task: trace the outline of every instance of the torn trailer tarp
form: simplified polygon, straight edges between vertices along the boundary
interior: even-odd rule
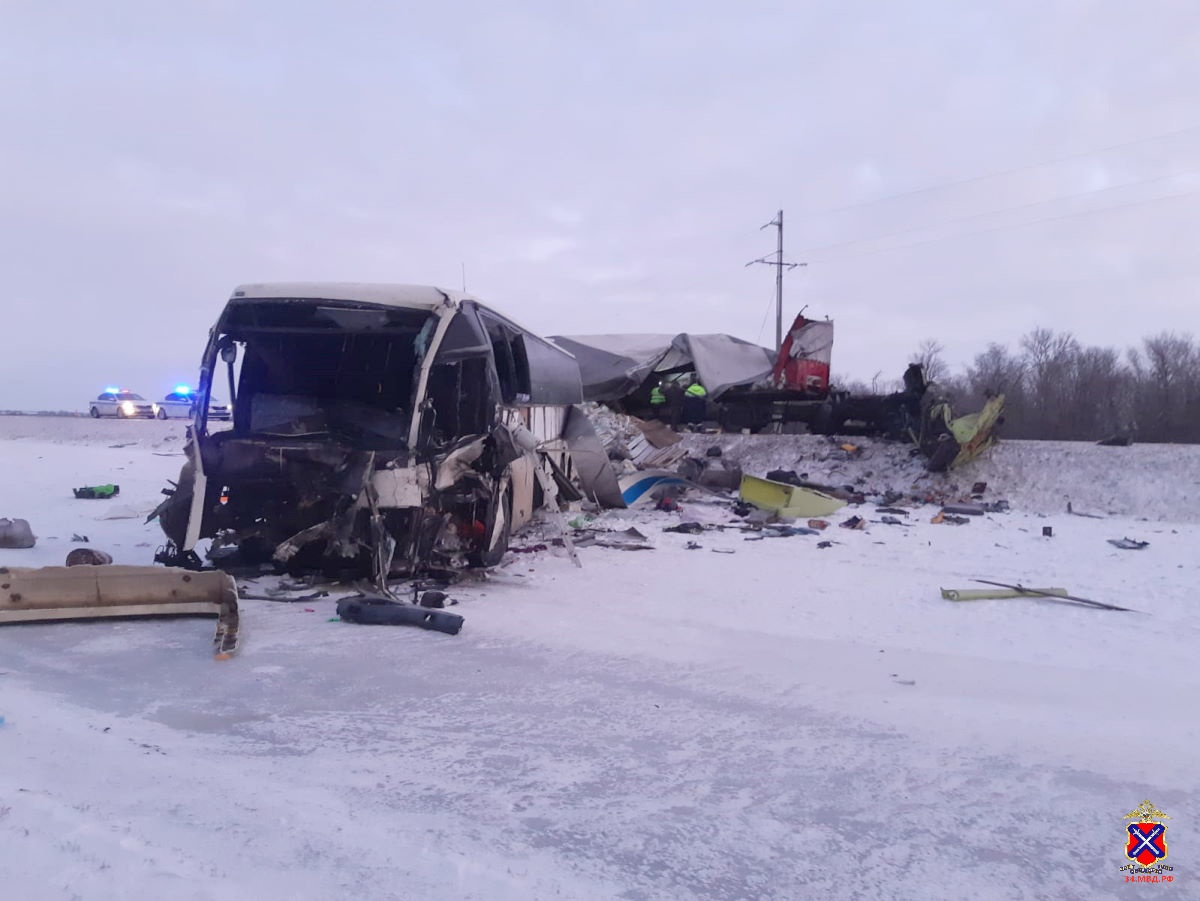
[[[711,398],[715,399],[731,388],[764,383],[771,374],[774,358],[768,349],[729,335],[717,334],[700,335],[683,333],[674,336],[658,334],[626,334],[553,336],[552,341],[575,356],[581,371],[585,400],[602,402],[620,399],[634,392],[656,373],[694,370]]]

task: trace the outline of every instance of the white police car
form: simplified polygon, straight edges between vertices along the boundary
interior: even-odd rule
[[[158,404],[148,401],[139,395],[124,389],[108,387],[90,403],[89,413],[92,418],[111,416],[119,418],[154,418],[161,412]]]
[[[196,400],[194,392],[186,385],[177,385],[175,390],[165,396],[163,400],[159,402],[157,415],[159,419],[179,418],[192,418],[195,410]],[[230,420],[232,416],[232,406],[222,403],[215,398],[210,398],[208,416],[209,420]]]

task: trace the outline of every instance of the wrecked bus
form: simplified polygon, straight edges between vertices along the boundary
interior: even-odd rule
[[[583,397],[576,359],[466,294],[425,286],[350,284],[248,284],[236,289],[213,327],[202,359],[195,418],[188,432],[187,459],[176,486],[155,512],[169,541],[156,558],[168,564],[198,567],[197,542],[211,538],[210,557],[251,565],[273,563],[289,570],[385,578],[424,570],[495,565],[507,549],[509,535],[554,501],[577,498],[568,439],[591,431],[578,404]],[[233,422],[210,429],[208,397],[217,390],[229,393]]]

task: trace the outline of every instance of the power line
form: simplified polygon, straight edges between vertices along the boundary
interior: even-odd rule
[[[845,255],[840,257],[836,255],[830,259],[847,259],[879,253],[912,248],[945,240],[949,240],[1020,228],[1082,216],[1103,214],[1112,211],[1141,206],[1188,196],[1200,193],[1200,189],[1192,189],[1183,192],[1087,210],[1083,210],[1050,217],[1042,217],[1022,223],[1001,225],[989,228],[932,238],[927,240],[869,250]]]
[[[953,224],[971,221],[1003,213],[1029,209],[1066,200],[1079,198],[1135,186],[1148,184],[1180,178],[1195,173],[1191,171],[1184,171],[1090,190],[1055,197],[1014,206],[993,209],[910,228],[808,248],[802,252],[806,254],[818,253],[822,251],[918,232],[926,231]]]
[[[899,192],[879,198],[801,214],[805,218],[827,215],[871,206],[906,197],[915,196],[962,185],[970,184],[1021,172],[1045,167],[1170,138],[1200,131],[1200,124],[1181,129],[1055,158],[1038,163],[1009,168],[966,178],[939,183],[914,190]]]

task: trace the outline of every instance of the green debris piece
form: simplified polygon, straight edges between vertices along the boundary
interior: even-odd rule
[[[119,485],[111,484],[104,484],[96,486],[89,486],[73,489],[75,498],[80,499],[109,499],[119,494]]]

